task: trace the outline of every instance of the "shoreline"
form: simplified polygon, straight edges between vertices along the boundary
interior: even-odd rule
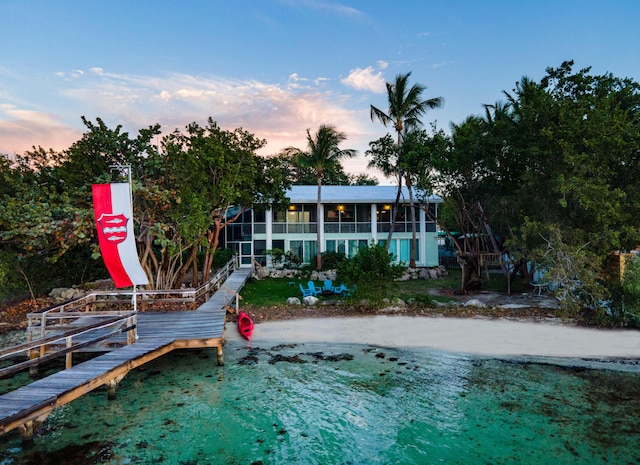
[[[615,359],[640,359],[640,331],[627,329],[597,329],[549,323],[501,319],[377,315],[362,317],[303,318],[288,320],[272,320],[256,323],[252,339],[248,344],[271,343],[346,343],[365,344],[388,347],[434,349],[458,353],[492,356],[507,356]],[[227,341],[245,341],[239,334],[233,323],[228,323],[224,336]]]

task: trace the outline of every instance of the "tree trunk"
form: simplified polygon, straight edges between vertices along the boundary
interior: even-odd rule
[[[391,212],[391,216],[390,221],[391,219],[390,227],[385,248],[388,254],[390,244],[392,239],[392,235],[395,228],[397,212],[398,211],[402,185],[402,173],[400,172],[398,176],[398,188],[396,197],[394,205]]]
[[[322,270],[321,240],[321,223],[320,219],[321,213],[321,195],[322,177],[318,175],[317,182],[318,189],[317,200],[316,222],[317,224],[317,249],[316,260],[317,270]]]
[[[410,180],[407,176],[406,183],[407,187],[409,191],[409,195],[410,203],[409,201],[410,209],[410,214],[412,230],[412,235],[409,266],[411,268],[416,268],[415,256],[416,252],[416,244],[417,240],[416,233],[416,223],[412,185]]]

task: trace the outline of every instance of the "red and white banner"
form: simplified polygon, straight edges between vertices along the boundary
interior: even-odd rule
[[[134,232],[133,215],[130,193],[130,187],[128,183],[113,183],[111,184],[96,184],[92,185],[95,218],[98,234],[99,243],[104,262],[117,288],[148,284],[148,278],[141,265],[137,255]]]

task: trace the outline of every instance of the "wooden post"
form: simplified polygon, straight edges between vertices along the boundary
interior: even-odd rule
[[[33,448],[34,444],[34,438],[33,440],[34,433],[37,427],[35,420],[30,420],[22,425],[20,429],[21,436],[22,440],[22,448],[26,450]]]
[[[218,345],[216,349],[217,349],[217,362],[218,366],[224,366],[224,358],[223,354],[222,345]]]
[[[38,366],[39,365],[35,364],[29,367],[29,377],[32,378],[37,378],[39,373]],[[37,349],[31,349],[33,350],[29,350],[29,359],[31,360],[39,358],[39,353]]]
[[[115,400],[116,398],[116,387],[119,382],[124,378],[125,374],[123,374],[109,380],[104,384],[107,388],[108,400]]]
[[[65,357],[66,361],[65,365],[65,369],[70,369],[72,366],[72,356],[73,352],[68,352]],[[66,338],[66,347],[68,348],[72,346],[72,337],[70,336]]]

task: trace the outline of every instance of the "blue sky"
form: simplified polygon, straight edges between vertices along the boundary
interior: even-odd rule
[[[348,173],[365,171],[368,143],[390,131],[369,117],[370,104],[387,109],[384,83],[400,73],[412,72],[410,82],[426,85],[425,97],[444,97],[444,108],[430,111],[423,120],[446,129],[470,115],[483,113],[482,103],[495,103],[525,75],[539,81],[547,67],[557,67],[565,60],[574,59],[576,69],[591,66],[593,74],[607,73],[640,81],[640,0],[473,1],[391,0],[334,1],[330,0],[80,0],[0,0],[0,153],[22,153],[33,145],[64,150],[85,131],[80,117],[101,118],[112,128],[121,123],[130,133],[159,122],[167,133],[195,121],[204,125],[209,115],[224,129],[242,127],[269,142],[261,154],[274,154],[288,146],[305,147],[306,129],[316,130],[321,124],[331,124],[348,136],[343,148],[357,149],[362,155],[344,164]]]

